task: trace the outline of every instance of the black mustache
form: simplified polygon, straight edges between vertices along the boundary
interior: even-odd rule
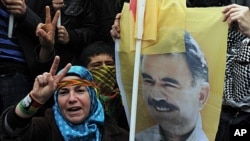
[[[166,100],[160,99],[162,100],[157,100],[151,97],[149,97],[148,100],[148,104],[153,107],[158,111],[159,111],[159,108],[164,108],[169,110],[165,110],[165,111],[169,111],[178,110],[180,109],[176,106],[170,103],[169,104]],[[163,111],[164,113],[164,110]]]

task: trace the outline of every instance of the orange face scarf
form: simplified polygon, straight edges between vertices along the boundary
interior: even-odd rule
[[[72,80],[67,80],[59,82],[57,88],[58,89],[62,88],[63,87],[69,86],[78,85],[86,86],[95,87],[95,84],[87,80],[81,79],[70,79]]]

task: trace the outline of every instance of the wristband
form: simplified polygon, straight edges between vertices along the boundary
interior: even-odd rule
[[[21,112],[26,115],[31,116],[36,113],[36,111],[44,104],[42,104],[38,102],[37,102],[29,93],[26,97],[19,102],[18,106]]]

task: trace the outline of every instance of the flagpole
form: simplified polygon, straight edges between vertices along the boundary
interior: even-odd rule
[[[130,137],[129,141],[134,141],[135,137],[135,133],[136,119],[137,106],[138,92],[139,75],[139,66],[140,62],[141,46],[141,41],[139,38],[136,42],[135,59],[134,71],[133,82],[132,99],[131,109],[131,113],[130,130]]]
[[[133,141],[135,140],[135,136],[136,118],[137,107],[138,93],[139,75],[140,62],[141,48],[142,38],[143,30],[144,24],[143,26],[144,20],[144,15],[146,3],[146,0],[138,0],[137,7],[137,13],[136,11],[137,17],[137,29],[138,29],[136,37],[137,38],[136,43],[135,53],[134,70],[133,82],[132,97],[131,112],[130,131],[129,141]]]
[[[61,10],[60,12],[57,23],[57,27],[61,26]]]
[[[13,14],[10,14],[9,17],[8,31],[8,37],[11,38],[12,38],[13,30],[14,22],[14,18]]]

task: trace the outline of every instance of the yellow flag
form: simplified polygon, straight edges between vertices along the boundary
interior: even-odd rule
[[[204,108],[201,113],[202,119],[202,126],[209,140],[214,140],[218,125],[223,89],[225,69],[227,40],[227,24],[222,22],[222,7],[206,8],[186,8],[184,0],[146,0],[146,7],[144,17],[143,34],[141,39],[142,41],[142,54],[157,54],[175,52],[185,52],[184,33],[186,30],[193,36],[205,54],[209,68],[210,93],[209,98]],[[130,110],[132,94],[134,68],[135,60],[135,43],[138,38],[138,30],[142,30],[138,26],[138,14],[138,8],[131,10],[131,5],[125,2],[122,12],[120,27],[121,31],[120,46],[117,52],[118,59],[117,70],[120,79],[118,81],[119,85],[122,86],[121,92],[126,98],[127,103],[124,103]],[[138,89],[138,100],[136,126],[136,132],[140,132],[156,124],[156,122],[149,113],[142,99],[141,91],[141,77]]]
[[[130,34],[128,35],[122,35],[127,33],[121,32],[121,39],[127,39],[126,36],[130,36],[130,42],[126,41],[124,43],[129,45],[131,50],[135,50],[135,42],[138,36],[138,31],[143,30],[142,40],[142,44],[143,52],[148,53],[171,52],[179,52],[184,51],[184,36],[183,38],[184,33],[186,16],[185,1],[181,2],[174,0],[147,0],[146,3],[144,17],[144,27],[142,30],[138,25],[138,14],[139,12],[137,7],[136,10],[134,5],[137,5],[138,1],[131,0],[129,10],[126,5],[122,11],[129,11],[129,15],[127,12],[121,12],[124,14],[122,20],[126,21],[121,22],[121,26],[126,26],[126,31],[129,27]],[[169,47],[163,49],[158,47],[162,45]],[[149,47],[154,47],[154,49],[147,48]],[[176,34],[171,34],[174,32]],[[173,16],[175,17],[173,20]]]

